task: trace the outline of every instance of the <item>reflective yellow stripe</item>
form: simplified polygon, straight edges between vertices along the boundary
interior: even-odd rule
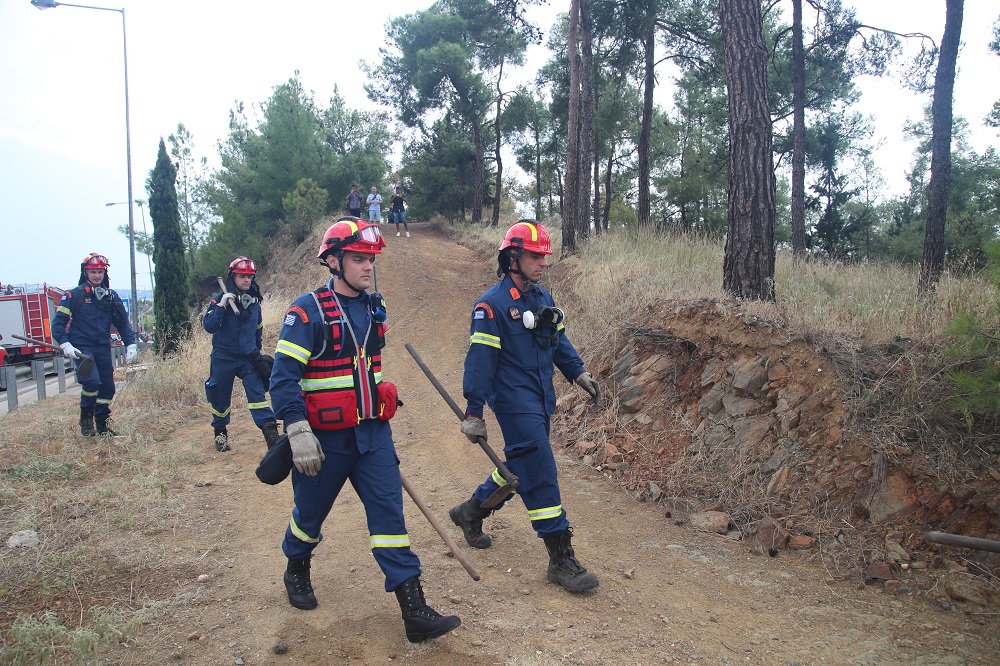
[[[402,548],[410,546],[410,540],[408,534],[400,535],[371,535],[370,540],[371,548]]]
[[[561,331],[565,329],[565,326],[561,323],[557,325],[556,329],[557,331]]]
[[[294,518],[290,518],[289,527],[295,537],[303,541],[309,543],[319,543],[319,538],[310,537],[301,530],[296,524]]]
[[[354,387],[354,380],[352,375],[338,377],[331,377],[316,379],[300,379],[300,385],[303,391],[313,391],[329,389],[341,389]]]
[[[64,313],[62,314],[72,315],[72,311],[68,308],[61,305],[57,307],[57,312]]]
[[[533,510],[529,510],[529,517],[531,521],[548,519],[553,518],[558,518],[562,513],[562,509],[561,504],[553,507],[549,507]]]
[[[96,401],[96,404],[110,404],[112,400],[107,398],[103,399],[99,397]]]
[[[284,354],[304,364],[308,362],[310,355],[309,350],[285,340],[279,340],[276,346],[275,354]]]
[[[231,410],[231,407],[226,408],[223,412],[217,411],[213,406],[212,411],[213,415],[220,417],[223,417],[228,416]]]
[[[501,486],[506,484],[507,482],[500,473],[498,469],[495,468],[491,476],[491,478],[496,484]]]
[[[258,326],[257,328],[259,329],[263,328],[263,322],[261,322]]]
[[[250,410],[261,409],[265,409],[269,407],[268,403],[266,402],[260,402],[248,403],[248,407]]]
[[[478,332],[470,335],[470,344],[482,344],[500,349],[501,349],[500,339],[499,336],[490,335],[482,332]]]
[[[82,395],[89,397],[96,396],[98,393],[98,391],[89,392],[87,391],[81,390]]]

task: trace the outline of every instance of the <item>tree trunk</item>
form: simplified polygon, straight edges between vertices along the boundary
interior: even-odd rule
[[[501,116],[503,96],[500,87],[500,79],[502,75],[502,64],[497,79],[497,93],[495,126],[495,144],[494,148],[496,165],[495,193],[493,205],[491,222],[490,226],[494,228],[499,226],[502,180],[501,131]]]
[[[535,181],[536,195],[535,218],[538,221],[542,221],[542,191],[541,168],[541,158],[540,137],[537,124],[533,129],[534,144],[535,150]]]
[[[579,119],[580,85],[580,67],[578,55],[578,32],[580,0],[572,0],[570,9],[567,42],[567,51],[570,68],[567,150],[565,184],[562,208],[563,208],[562,228],[563,232],[562,249],[564,255],[576,254],[576,222],[579,187]]]
[[[602,217],[603,228],[607,231],[609,230],[609,221],[611,202],[612,197],[611,193],[612,177],[612,171],[614,160],[614,145],[609,145],[609,153],[605,175],[605,192],[604,207]]]
[[[650,3],[650,11],[651,15],[647,16],[646,33],[641,37],[644,47],[644,64],[643,107],[638,147],[638,226],[640,231],[650,229],[650,151],[653,104],[655,52],[655,16],[651,11],[655,3]]]
[[[477,119],[473,124],[475,151],[475,171],[474,194],[472,205],[472,223],[481,223],[485,194],[485,167],[483,130],[481,121]]]
[[[723,286],[726,291],[739,298],[771,301],[775,299],[773,282],[775,257],[774,252],[775,188],[772,148],[772,131],[768,106],[767,55],[759,0],[720,0],[720,22],[724,44],[724,59],[728,92],[728,108],[730,147],[728,186],[728,226],[723,269]]]
[[[932,109],[931,168],[928,199],[928,216],[926,225],[919,288],[922,293],[935,287],[943,269],[944,261],[944,234],[950,183],[950,168],[951,137],[953,122],[953,91],[964,9],[964,0],[946,0],[946,22],[936,71]]]
[[[591,156],[594,144],[593,131],[594,98],[593,85],[593,54],[592,43],[593,23],[591,13],[591,0],[580,0],[581,51],[582,55],[580,66],[581,118],[579,159],[580,169],[578,176],[579,183],[577,213],[577,230],[580,238],[585,239],[589,237],[591,214],[593,207],[591,201]]]
[[[791,220],[793,255],[795,262],[802,259],[806,256],[805,233],[804,177],[805,173],[805,124],[804,117],[805,95],[805,62],[802,27],[802,0],[793,0],[793,142],[791,196]]]

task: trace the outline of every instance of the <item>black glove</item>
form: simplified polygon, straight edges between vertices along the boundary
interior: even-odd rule
[[[250,358],[263,383],[266,392],[269,388],[270,377],[273,368],[274,360],[273,356],[261,353],[258,349]]]

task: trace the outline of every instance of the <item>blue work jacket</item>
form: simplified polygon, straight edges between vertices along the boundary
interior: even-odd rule
[[[225,309],[218,304],[223,294],[220,292],[213,297],[206,310],[203,320],[203,327],[209,333],[213,334],[213,352],[219,352],[236,358],[246,358],[256,350],[261,349],[263,328],[261,307],[259,303],[251,303],[248,308],[243,308],[238,297],[236,303],[239,307],[239,316],[227,305]]]
[[[120,296],[114,290],[108,289],[103,299],[98,300],[90,284],[82,284],[66,292],[56,309],[56,315],[51,324],[53,337],[59,345],[68,341],[76,347],[93,349],[110,347],[112,324],[116,328],[125,346],[135,344],[135,336]]]

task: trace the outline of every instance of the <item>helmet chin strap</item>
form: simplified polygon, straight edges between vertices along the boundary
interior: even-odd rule
[[[520,276],[529,290],[537,286],[541,283],[532,280],[519,269],[519,262],[522,255],[523,257],[523,251],[513,259],[508,269],[508,273],[515,273]]]
[[[327,265],[329,270],[332,275],[340,280],[357,294],[361,294],[366,290],[360,289],[351,284],[347,279],[342,268],[342,262],[345,252],[343,251],[339,251],[336,256],[337,262],[337,268]]]

